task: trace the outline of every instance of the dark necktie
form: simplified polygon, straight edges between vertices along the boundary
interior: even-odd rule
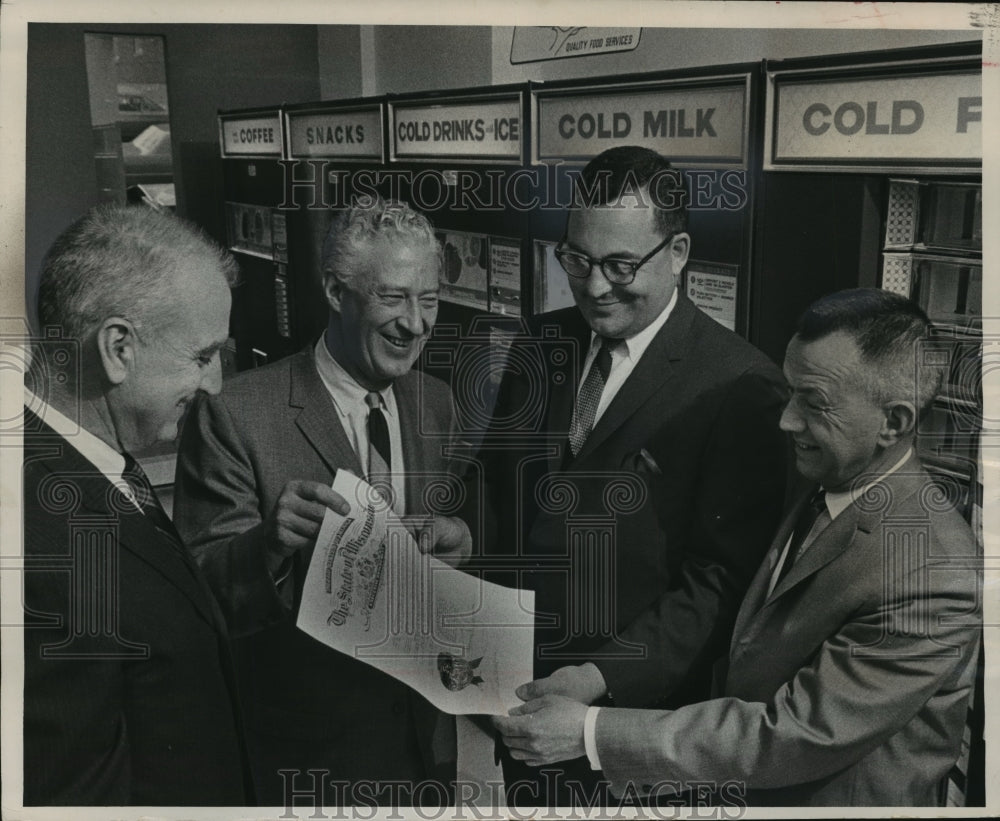
[[[174,525],[162,507],[147,476],[140,465],[129,453],[125,452],[123,456],[125,460],[125,468],[123,474],[123,478],[128,484],[135,500],[144,515],[154,526],[170,539],[186,558],[188,552],[183,548],[183,543]]]
[[[612,352],[622,340],[599,337],[600,347],[581,388],[575,405],[569,433],[570,448],[574,456],[578,455],[584,443],[592,430],[598,406],[611,368]]]
[[[775,587],[786,576],[796,560],[807,538],[819,517],[826,512],[825,494],[824,490],[819,490],[811,498],[802,510],[796,523],[785,559],[779,572],[778,578]]]
[[[369,409],[367,428],[368,438],[368,482],[380,491],[391,507],[395,507],[395,502],[391,479],[391,453],[388,426],[385,416],[381,408],[382,400],[380,393],[372,391],[365,395],[365,401]]]

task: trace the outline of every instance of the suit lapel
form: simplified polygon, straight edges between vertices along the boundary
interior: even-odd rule
[[[363,472],[360,461],[349,441],[341,423],[336,409],[316,369],[312,352],[308,351],[295,356],[290,367],[290,407],[299,409],[295,424],[333,474],[339,468],[345,468],[361,478]]]
[[[742,602],[733,631],[733,639],[740,635],[754,615],[761,609],[767,597],[767,592],[772,576],[785,545],[789,539],[802,509],[816,491],[817,485],[804,485],[794,498],[793,502],[781,524],[761,565],[754,577]]]
[[[678,299],[669,318],[650,343],[642,357],[603,414],[578,454],[577,459],[582,459],[597,448],[673,377],[675,370],[675,363],[681,360],[689,343],[696,308],[679,294]]]
[[[419,421],[419,410],[421,406],[421,399],[417,376],[411,371],[395,381],[393,387],[399,419],[401,440],[404,464],[401,468],[406,471],[405,492],[405,513],[422,513],[425,509],[422,498],[425,483],[420,479],[423,471],[430,470],[435,463],[432,458],[432,448],[440,445],[439,440],[429,436],[420,436]],[[400,470],[400,466],[393,469]]]
[[[71,482],[79,491],[79,508],[116,523],[117,531],[117,544],[146,563],[184,594],[203,618],[224,632],[224,622],[210,591],[189,557],[176,553],[186,549],[161,533],[121,492],[69,443],[43,423],[39,423],[40,434],[28,434],[25,445],[37,435],[43,436],[56,447],[46,448],[45,456],[38,458],[38,467],[51,475],[56,482]],[[36,449],[33,441],[25,451]],[[69,511],[67,519],[73,518],[74,511]]]
[[[577,390],[579,385],[585,360],[590,346],[591,330],[577,309],[572,309],[570,322],[562,330],[564,334],[576,342],[577,357],[568,357],[563,367],[553,367],[548,374],[548,389],[551,393],[546,421],[546,430],[552,435],[554,447],[549,457],[549,472],[556,472],[561,469],[564,457],[569,453],[568,437]]]

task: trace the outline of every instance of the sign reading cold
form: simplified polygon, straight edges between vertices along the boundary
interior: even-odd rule
[[[565,159],[588,159],[613,146],[625,143],[650,148],[678,162],[700,162],[738,166],[745,166],[746,138],[746,83],[741,77],[740,82],[725,86],[606,92],[590,94],[537,94],[537,160],[542,161]]]
[[[898,165],[899,161],[982,160],[982,104],[981,75],[977,73],[953,74],[830,82],[777,82],[777,108],[772,153],[774,162],[801,160],[861,161],[883,160]]]
[[[365,111],[287,113],[290,158],[295,159],[322,158],[338,159],[343,158],[367,158],[382,159],[382,120],[380,107]]]
[[[520,160],[523,134],[519,96],[507,100],[394,107],[392,119],[392,139],[395,159],[422,159],[426,158]]]
[[[244,155],[253,156],[270,155],[279,156],[281,152],[281,133],[279,117],[275,115],[243,119],[220,119],[220,126],[223,156],[237,156]]]

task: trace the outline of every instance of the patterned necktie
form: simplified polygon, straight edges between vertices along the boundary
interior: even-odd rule
[[[815,524],[822,515],[827,513],[824,490],[819,490],[811,498],[809,502],[802,510],[796,523],[784,562],[779,572],[778,578],[775,586],[786,576],[795,562]]]
[[[365,402],[369,409],[367,426],[368,440],[368,482],[379,490],[391,507],[395,507],[395,502],[391,479],[391,453],[388,426],[385,416],[381,408],[382,400],[380,393],[372,391],[365,395]]]
[[[570,447],[574,456],[578,455],[593,427],[597,409],[611,368],[612,352],[622,341],[617,339],[598,337],[600,347],[581,388],[574,409],[569,434]]]

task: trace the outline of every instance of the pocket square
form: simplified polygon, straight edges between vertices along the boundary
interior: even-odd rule
[[[639,473],[646,473],[657,476],[662,476],[662,471],[656,461],[646,448],[642,448],[624,461],[625,465],[629,465],[634,472]]]

